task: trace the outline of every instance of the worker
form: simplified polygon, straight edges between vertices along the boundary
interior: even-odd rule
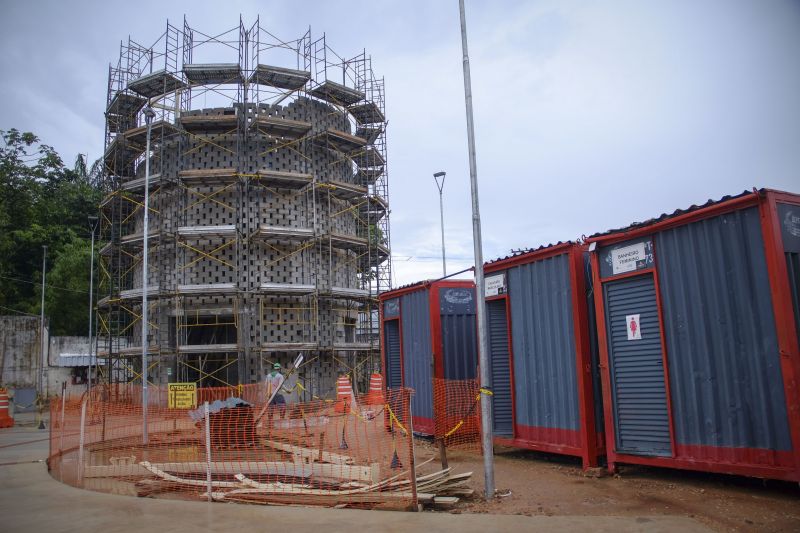
[[[269,402],[269,409],[270,413],[269,418],[272,419],[275,410],[278,410],[282,419],[285,416],[286,408],[286,401],[284,397],[281,393],[281,388],[285,380],[285,378],[281,372],[281,366],[279,362],[274,362],[272,371],[266,376],[267,392],[267,399]]]

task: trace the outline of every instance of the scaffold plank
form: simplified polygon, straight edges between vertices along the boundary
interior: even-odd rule
[[[310,284],[265,282],[259,285],[259,291],[265,294],[282,295],[304,295],[313,294],[317,286]]]
[[[316,136],[314,140],[317,145],[332,149],[344,154],[349,154],[364,147],[368,142],[364,139],[332,128],[328,128],[323,132]]]
[[[311,78],[311,72],[304,70],[298,70],[261,64],[258,64],[249,80],[250,83],[256,83],[282,89],[297,90],[303,87]]]
[[[360,104],[352,105],[347,108],[351,115],[356,119],[359,124],[372,124],[385,122],[385,117],[378,106],[374,101],[368,101]]]
[[[304,241],[313,238],[314,234],[313,228],[290,227],[284,226],[271,226],[261,224],[255,235],[266,240]]]
[[[365,95],[361,92],[330,80],[326,80],[314,88],[310,93],[313,96],[331,103],[343,106],[348,106],[356,103],[364,99]]]
[[[360,168],[367,168],[382,167],[385,165],[385,161],[379,151],[372,147],[368,147],[360,151],[352,157],[354,163]]]
[[[146,99],[128,92],[119,91],[113,97],[106,111],[108,114],[126,116],[131,116],[136,114],[146,104]]]
[[[163,69],[158,71],[142,76],[128,84],[128,89],[146,98],[151,98],[167,94],[186,87],[184,82],[172,74]]]
[[[219,238],[230,237],[236,235],[236,227],[232,224],[226,225],[187,226],[182,226],[178,228],[178,236],[184,238],[206,239],[214,237]]]
[[[195,133],[208,132],[217,132],[222,131],[226,132],[235,130],[238,126],[238,116],[234,113],[228,114],[198,115],[181,115],[180,120],[181,124],[185,130]]]
[[[305,121],[294,120],[265,115],[258,115],[252,122],[251,127],[263,133],[274,136],[296,139],[305,136],[311,129],[312,123]]]
[[[210,64],[192,64],[184,65],[183,72],[190,84],[197,85],[232,84],[242,83],[243,79],[241,69],[237,63],[212,63]]]

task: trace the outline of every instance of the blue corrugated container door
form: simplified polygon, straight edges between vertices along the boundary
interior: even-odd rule
[[[607,315],[607,329],[616,434],[616,450],[620,453],[654,456],[668,456],[672,455],[659,319],[654,282],[652,274],[609,283],[604,286],[605,303]],[[627,316],[640,315],[636,325],[642,338],[630,340]]]
[[[386,383],[388,388],[397,388],[402,386],[402,374],[401,361],[400,342],[399,323],[398,319],[384,322],[385,358],[386,356]]]
[[[504,299],[487,302],[487,314],[488,336],[491,367],[493,418],[493,431],[497,436],[513,437],[513,419],[511,385],[509,343],[507,322],[506,303]]]
[[[433,357],[428,290],[402,295],[401,310],[403,351],[404,386],[414,389],[411,401],[411,408],[413,416],[433,420]]]

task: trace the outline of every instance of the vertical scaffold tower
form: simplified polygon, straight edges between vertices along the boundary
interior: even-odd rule
[[[109,67],[101,222],[101,295],[98,312],[98,352],[103,361],[101,379],[109,383],[141,381],[143,342],[148,350],[152,383],[195,382],[202,386],[228,386],[259,381],[274,361],[287,365],[300,352],[306,356],[295,392],[302,399],[331,396],[339,373],[351,374],[359,387],[365,387],[370,373],[379,367],[377,295],[391,287],[391,273],[384,80],[375,76],[366,51],[347,59],[333,52],[323,37],[312,39],[310,30],[295,40],[281,40],[255,22],[247,28],[240,18],[238,26],[220,34],[205,34],[184,22],[180,28],[171,24],[151,47],[130,40],[121,43],[118,63]],[[141,339],[142,268],[148,270],[148,339]],[[145,154],[147,134],[143,110],[149,105],[156,113],[151,130],[151,151]],[[149,211],[148,264],[143,266],[143,213]],[[149,206],[144,206],[145,160],[150,157]]]

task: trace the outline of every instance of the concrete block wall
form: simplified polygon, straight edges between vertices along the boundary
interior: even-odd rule
[[[297,354],[262,354],[264,342],[312,342],[329,349],[344,337],[342,308],[355,305],[351,301],[312,297],[256,295],[258,287],[263,282],[314,284],[322,293],[333,287],[360,288],[356,266],[357,252],[328,246],[324,239],[317,242],[276,241],[262,242],[250,238],[261,225],[315,229],[318,236],[334,233],[352,237],[365,235],[364,223],[345,210],[356,202],[333,198],[325,188],[300,190],[265,187],[243,175],[233,185],[213,183],[180,185],[180,170],[233,168],[242,175],[255,174],[264,169],[312,174],[317,182],[356,183],[354,166],[349,159],[308,139],[297,142],[269,139],[249,129],[246,135],[220,134],[201,135],[185,134],[167,137],[155,150],[151,173],[161,173],[163,184],[150,203],[159,215],[151,215],[151,228],[162,235],[158,248],[150,251],[150,283],[159,285],[162,294],[157,306],[151,310],[151,344],[160,346],[163,355],[174,349],[175,340],[170,335],[175,308],[175,288],[183,284],[235,283],[237,294],[197,298],[179,297],[180,305],[187,310],[220,307],[247,309],[238,329],[240,347],[250,356],[239,365],[242,382],[261,380],[263,357],[282,358],[287,365]],[[238,114],[241,126],[256,113],[312,123],[312,136],[330,128],[350,133],[352,129],[348,117],[331,105],[302,97],[284,106],[256,106],[192,110],[183,115]],[[203,226],[233,224],[237,226],[237,242],[212,254],[230,265],[201,256],[183,245],[175,233],[180,226]],[[310,369],[319,380],[319,392],[334,392],[338,367],[325,357]],[[224,242],[223,238],[214,237],[182,241],[209,254]],[[141,286],[141,265],[136,265],[130,276],[130,288]],[[129,340],[134,346],[141,342],[141,325],[136,323]],[[142,216],[136,213],[130,232],[140,231]],[[137,174],[143,174],[144,164],[138,165]],[[140,308],[132,303],[133,311],[140,314]],[[201,194],[213,198],[203,200]]]

